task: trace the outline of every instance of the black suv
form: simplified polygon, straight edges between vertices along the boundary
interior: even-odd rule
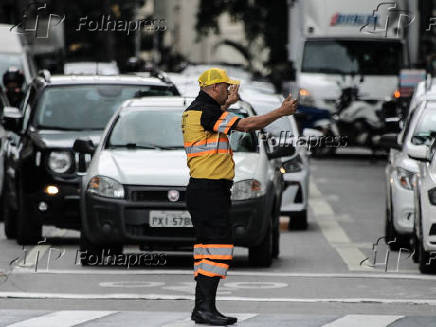
[[[171,96],[179,94],[174,85],[158,78],[122,75],[114,76],[51,76],[46,73],[34,79],[29,86],[21,110],[14,108],[8,108],[3,117],[3,126],[10,132],[2,143],[5,159],[4,166],[5,176],[3,184],[3,210],[5,234],[9,238],[16,238],[19,244],[32,244],[41,239],[42,225],[52,225],[64,228],[80,229],[79,198],[79,188],[81,176],[78,166],[91,159],[79,160],[80,155],[72,151],[74,142],[78,138],[90,138],[96,145],[108,121],[123,101],[131,98],[151,96]]]

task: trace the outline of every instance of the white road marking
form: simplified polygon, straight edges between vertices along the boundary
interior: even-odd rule
[[[228,271],[227,276],[276,277],[314,278],[354,278],[377,279],[392,279],[415,280],[436,280],[436,275],[425,275],[417,273],[416,274],[394,273],[389,272],[387,273],[306,273],[287,273],[265,272],[243,271]],[[35,272],[31,269],[15,268],[11,274],[30,274],[55,275],[60,274],[83,275],[157,275],[192,275],[192,270],[156,270],[152,269],[148,270],[144,269],[133,270],[105,269],[88,269],[66,270],[43,270]]]
[[[0,292],[0,298],[29,299],[62,299],[85,300],[92,300],[107,299],[116,300],[194,300],[194,295],[151,294],[117,293],[93,294],[52,293],[22,292]],[[284,302],[307,303],[364,303],[387,304],[396,304],[425,305],[436,306],[436,299],[403,299],[381,298],[279,298],[242,297],[228,296],[218,296],[216,300],[221,301],[250,302]]]
[[[347,327],[351,326],[356,327],[365,327],[369,326],[374,327],[386,327],[392,323],[400,319],[404,318],[404,316],[382,315],[348,315],[334,321],[324,325],[321,327]]]
[[[356,246],[352,246],[352,243],[348,236],[336,220],[334,211],[330,205],[324,198],[314,182],[310,181],[310,196],[309,204],[314,214],[316,220],[324,236],[330,244],[338,253],[350,271],[370,271],[374,269],[364,265],[360,265],[360,262],[367,258]],[[337,244],[349,244],[350,246],[338,246]]]
[[[196,326],[196,325],[188,316],[188,318],[174,322],[167,324],[166,324],[161,327],[185,327]],[[238,319],[238,323],[255,317],[259,315],[257,314],[250,314],[230,313],[224,313],[228,316],[237,317]]]
[[[38,317],[32,318],[19,322],[6,326],[8,327],[70,327],[96,319],[108,316],[117,312],[115,311],[72,311],[60,311],[54,312]]]

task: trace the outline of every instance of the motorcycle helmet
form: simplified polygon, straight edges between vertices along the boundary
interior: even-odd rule
[[[3,83],[6,87],[9,82],[15,82],[19,88],[21,88],[24,82],[25,78],[23,72],[18,69],[17,67],[12,66],[4,73],[3,78]]]

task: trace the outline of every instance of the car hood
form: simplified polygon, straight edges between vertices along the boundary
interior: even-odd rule
[[[112,150],[103,150],[89,171],[93,175],[101,175],[113,178],[125,185],[143,185],[166,186],[186,186],[189,181],[189,170],[187,166],[186,154],[184,150],[148,150],[140,149],[134,150],[120,149]],[[238,181],[253,178],[261,178],[256,175],[258,157],[258,153],[234,153],[234,160],[236,165],[235,170],[235,181]]]
[[[76,139],[81,138],[87,138],[92,140],[95,145],[97,145],[104,130],[80,131],[63,131],[43,130],[38,131],[31,132],[31,137],[34,143],[38,146],[42,148],[72,148],[74,143]]]

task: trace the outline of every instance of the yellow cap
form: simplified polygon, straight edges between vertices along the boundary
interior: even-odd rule
[[[200,87],[203,87],[218,83],[236,84],[240,84],[240,81],[230,79],[224,69],[216,68],[210,68],[202,73],[198,79]]]

